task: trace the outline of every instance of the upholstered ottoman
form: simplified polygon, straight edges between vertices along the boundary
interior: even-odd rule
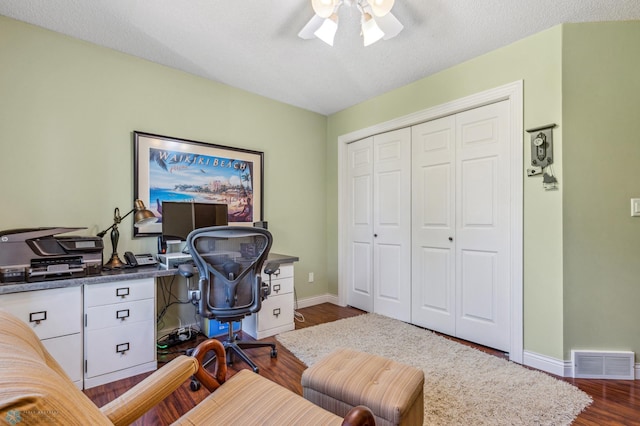
[[[359,405],[366,405],[375,415],[376,425],[422,425],[424,414],[424,399],[423,394],[424,374],[421,369],[409,366],[378,356],[342,348],[331,353],[303,372],[301,381],[304,397],[311,402],[342,417],[352,408]]]

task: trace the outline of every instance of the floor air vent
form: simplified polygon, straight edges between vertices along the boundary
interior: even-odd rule
[[[572,350],[573,372],[573,378],[613,379],[634,380],[634,352],[622,351],[584,351]]]

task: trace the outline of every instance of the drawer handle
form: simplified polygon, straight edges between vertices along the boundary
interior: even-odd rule
[[[130,294],[130,290],[127,286],[126,288],[120,288],[116,289],[116,296],[119,296],[123,298],[128,295]]]
[[[29,314],[29,321],[31,322],[35,322],[36,324],[40,324],[40,322],[46,320],[47,318],[47,311],[41,311],[37,312],[33,312]]]
[[[273,309],[273,314],[276,318],[280,315],[281,311],[280,308],[275,308],[277,309]]]
[[[124,355],[130,348],[130,346],[128,342],[126,343],[116,345],[116,352]]]
[[[129,309],[123,309],[125,310],[120,310],[116,312],[116,318],[121,320],[123,321],[130,316],[130,312]]]
[[[276,277],[280,275],[281,271],[279,267],[272,275],[275,275]]]
[[[281,285],[279,284],[274,284],[273,287],[273,291],[277,293],[280,291],[281,287]]]

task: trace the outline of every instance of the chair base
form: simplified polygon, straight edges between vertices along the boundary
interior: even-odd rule
[[[259,373],[259,369],[255,363],[250,359],[243,349],[250,349],[262,347],[271,347],[271,358],[277,358],[277,351],[274,343],[251,342],[244,342],[235,340],[231,342],[227,341],[223,342],[227,358],[227,365],[233,365],[233,356],[234,354],[241,358],[244,362],[250,366],[255,373]],[[209,359],[205,365],[212,361]]]

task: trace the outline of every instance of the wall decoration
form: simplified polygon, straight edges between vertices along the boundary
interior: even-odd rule
[[[255,222],[263,220],[263,169],[264,153],[243,149],[134,131],[134,199],[140,199],[160,219],[155,223],[134,228],[134,236],[156,236],[162,233],[162,201],[184,201],[222,203],[228,204],[228,217],[229,225],[251,225]]]

